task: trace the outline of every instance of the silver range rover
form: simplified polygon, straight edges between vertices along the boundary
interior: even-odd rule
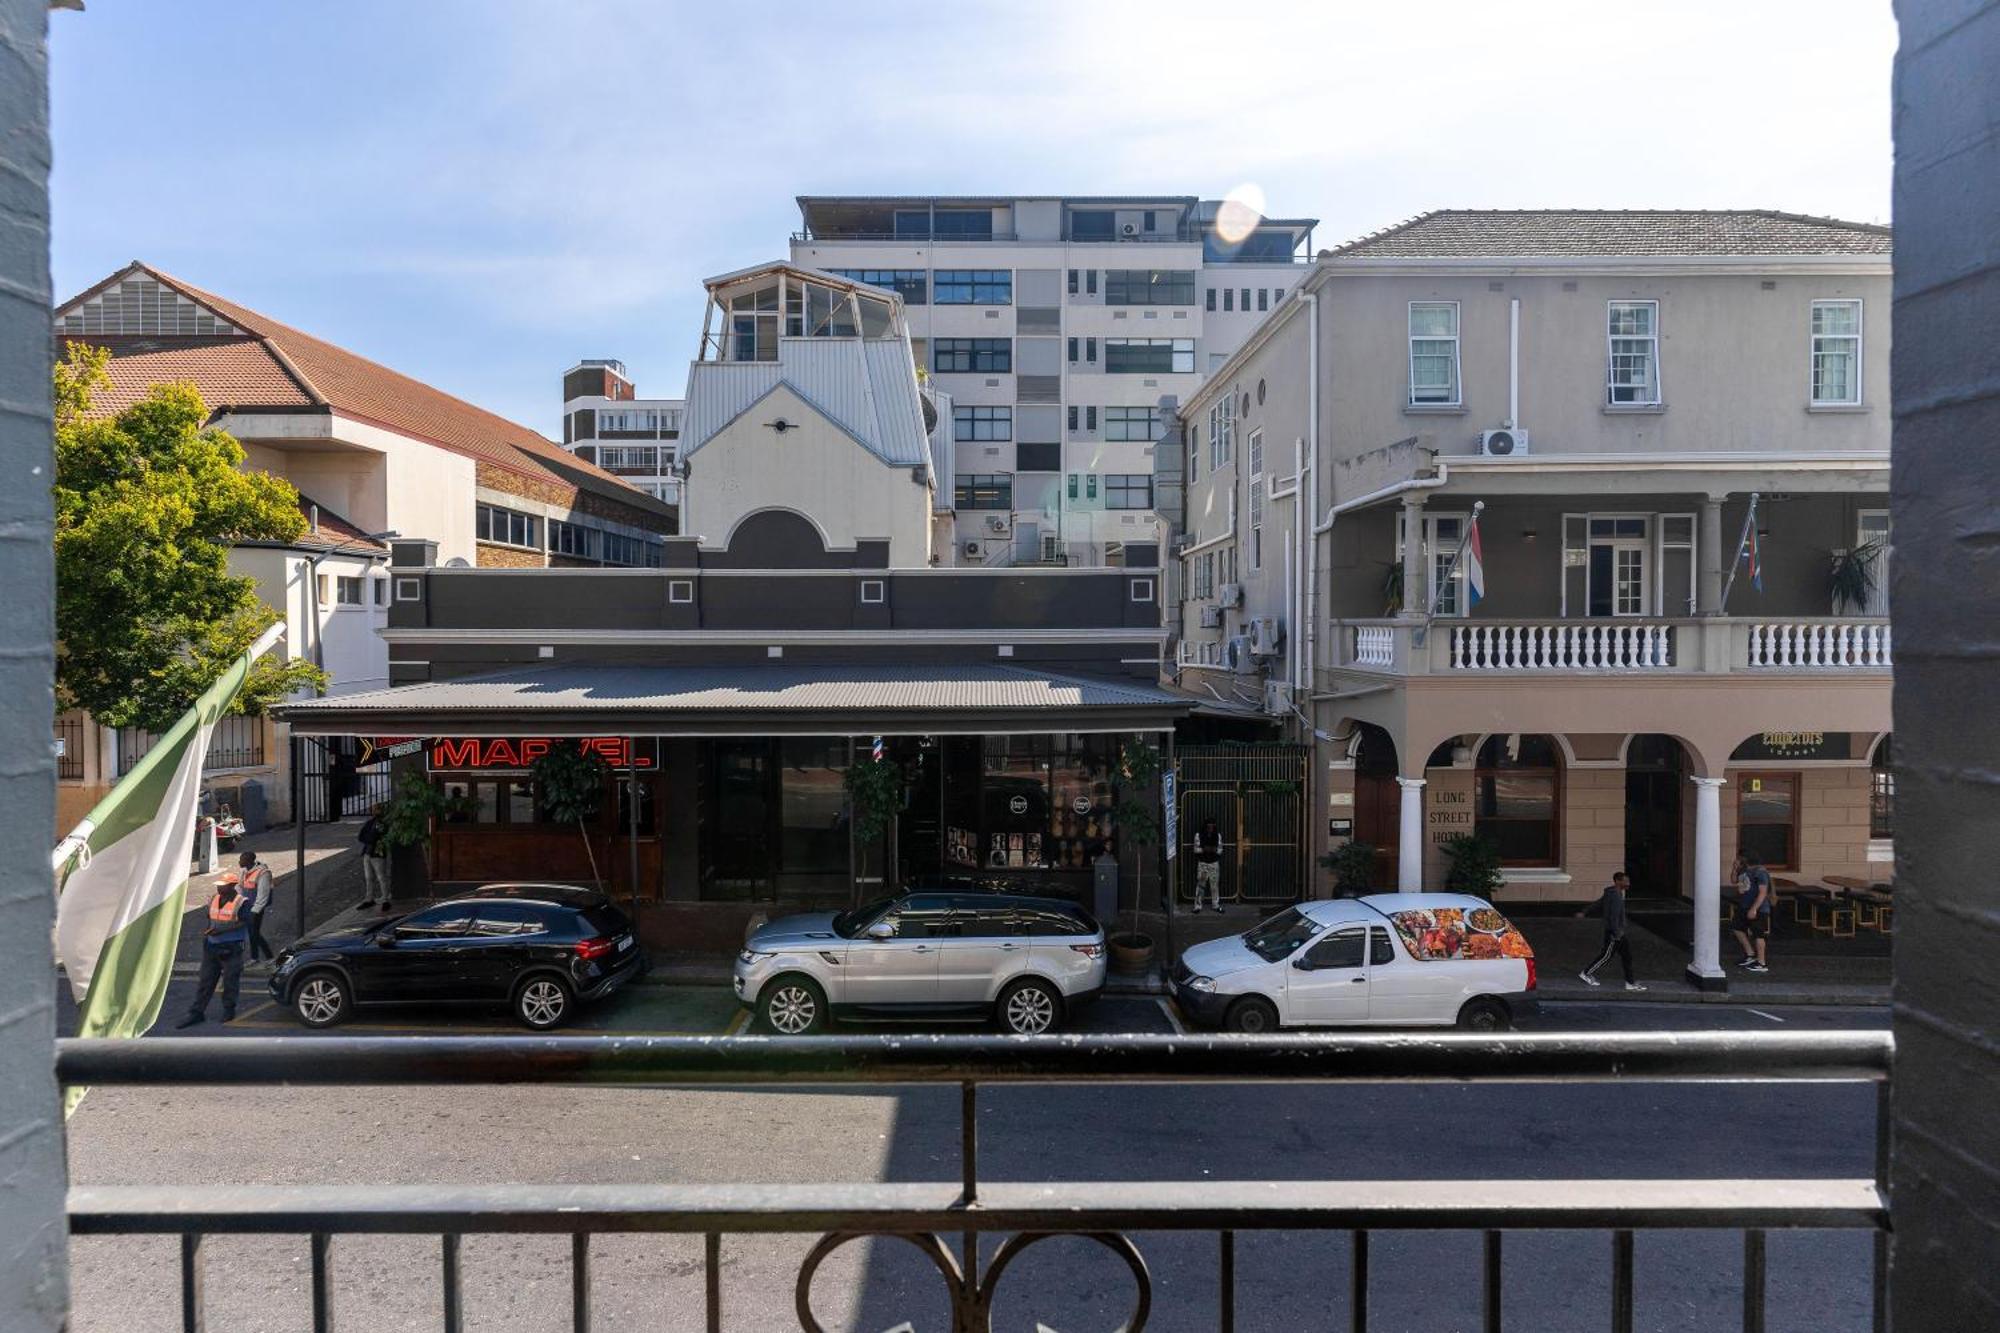
[[[1033,1034],[1056,1030],[1070,1012],[1096,998],[1106,982],[1105,932],[1085,910],[1067,900],[988,893],[917,892],[873,902],[847,912],[803,914],[774,920],[753,932],[736,960],[733,982],[738,999],[772,1032],[797,1036],[820,1030],[830,1016],[990,1016],[1010,1033]]]

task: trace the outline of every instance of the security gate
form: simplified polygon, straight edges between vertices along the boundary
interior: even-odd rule
[[[308,823],[334,822],[345,816],[365,815],[378,803],[389,800],[392,778],[388,758],[362,763],[362,742],[355,737],[299,737],[299,781],[300,807]]]
[[[1306,863],[1307,782],[1311,752],[1309,747],[1273,744],[1177,746],[1180,812],[1179,845],[1174,862],[1176,900],[1192,904],[1195,886],[1194,837],[1213,818],[1222,841],[1221,899],[1251,903],[1289,903],[1308,896],[1311,882]]]

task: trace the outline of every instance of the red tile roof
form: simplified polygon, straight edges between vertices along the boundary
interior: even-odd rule
[[[292,545],[299,548],[322,549],[344,548],[358,554],[388,554],[386,543],[372,539],[367,532],[347,519],[301,493],[298,506],[308,519],[308,527]]]
[[[242,412],[322,406],[574,494],[580,489],[664,517],[670,507],[524,427],[349,351],[184,282],[146,264],[134,263],[58,308],[58,315],[139,271],[226,320],[249,336],[91,334],[59,336],[104,345],[113,350],[113,390],[102,405],[115,408],[142,396],[147,385],[175,379],[193,381],[212,405]]]

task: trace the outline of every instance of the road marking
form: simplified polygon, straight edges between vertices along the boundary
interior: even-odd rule
[[[739,1009],[726,1028],[724,1036],[738,1036],[745,1026],[750,1016],[748,1009]]]
[[[1179,1017],[1173,1004],[1165,997],[1156,997],[1156,1003],[1176,1034],[1183,1036],[1187,1035],[1187,1030]]]
[[[1769,1013],[1763,1010],[1754,1008],[1751,1008],[1747,1011],[1768,1019],[1776,1023],[1783,1024],[1786,1020],[1774,1014]]]

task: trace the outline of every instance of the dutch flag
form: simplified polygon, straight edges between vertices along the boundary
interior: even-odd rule
[[[1477,514],[1470,521],[1468,538],[1463,557],[1466,567],[1467,609],[1478,606],[1484,595],[1483,555]]]

